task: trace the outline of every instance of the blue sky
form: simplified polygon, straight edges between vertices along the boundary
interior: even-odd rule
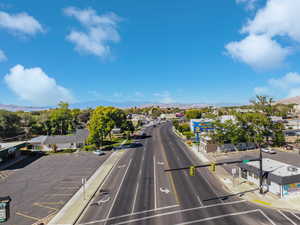
[[[213,0],[207,1],[157,0],[147,1],[133,0],[119,1],[73,0],[33,1],[3,0],[0,4],[0,103],[26,105],[52,105],[61,100],[72,102],[83,102],[101,99],[112,101],[136,101],[198,103],[214,103],[223,102],[246,103],[258,93],[280,98],[300,95],[300,78],[299,53],[300,29],[299,0]]]

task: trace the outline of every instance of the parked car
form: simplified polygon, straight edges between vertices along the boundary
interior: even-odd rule
[[[295,148],[291,145],[287,145],[289,144],[285,145],[286,150],[293,150]]]
[[[276,150],[265,148],[260,149],[262,150],[262,152],[270,154],[275,154],[278,152],[274,151]]]
[[[101,150],[95,150],[93,153],[99,156],[101,155],[105,155],[105,153]]]

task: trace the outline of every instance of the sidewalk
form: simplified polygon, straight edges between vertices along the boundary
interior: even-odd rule
[[[94,195],[105,180],[105,178],[109,175],[111,171],[121,158],[126,151],[119,150],[121,151],[114,152],[98,169],[87,182],[85,186],[85,192],[82,186],[76,193],[66,204],[55,216],[48,224],[55,225],[60,225],[65,224],[63,225],[71,224],[73,225],[79,217],[90,200]],[[47,221],[39,221],[40,223]]]
[[[213,173],[223,184],[223,188],[228,192],[234,194],[238,196],[255,204],[266,207],[270,207],[280,209],[286,209],[291,210],[300,211],[300,197],[299,195],[281,199],[277,196],[271,193],[267,193],[263,195],[259,194],[259,190],[251,191],[258,188],[258,186],[239,178],[240,177],[235,177],[234,182],[231,174],[226,171],[222,166],[218,166],[215,173]],[[211,155],[206,154],[202,151],[198,152],[198,149],[196,145],[190,146],[186,144],[184,140],[182,140],[186,145],[196,156],[201,161],[205,163],[214,162],[216,158]],[[175,131],[174,133],[178,135],[182,139],[181,135],[180,135]],[[238,194],[242,192],[247,192],[241,195]]]

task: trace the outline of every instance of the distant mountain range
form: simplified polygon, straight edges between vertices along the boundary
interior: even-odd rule
[[[277,101],[276,103],[287,104],[300,104],[300,96],[296,96],[294,97],[282,99]]]
[[[51,107],[38,107],[28,106],[24,106],[12,105],[0,104],[0,109],[10,111],[36,111],[45,110],[49,108]]]
[[[72,108],[78,108],[82,109],[89,108],[94,108],[101,105],[102,106],[112,106],[116,107],[121,108],[140,107],[138,108],[147,107],[151,107],[151,106],[163,108],[170,108],[174,107],[182,109],[195,108],[201,108],[209,106],[214,106],[218,107],[225,106],[241,105],[242,104],[228,103],[219,103],[215,104],[199,103],[160,103],[136,101],[115,102],[99,100],[100,101],[96,101],[82,102],[70,104],[71,109]],[[12,105],[0,104],[0,109],[11,111],[35,111],[46,110],[54,107],[48,106],[50,107],[42,107],[26,106]]]

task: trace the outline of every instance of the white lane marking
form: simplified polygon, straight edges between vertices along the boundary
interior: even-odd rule
[[[294,225],[298,225],[296,223],[287,216],[280,210],[277,210],[281,215],[285,217],[288,221]]]
[[[169,212],[157,214],[152,216],[142,217],[144,218],[139,218],[139,220],[143,220],[151,218],[160,217],[160,216],[169,215],[185,212],[201,209],[203,209],[221,206],[226,205],[231,205],[246,202],[246,200],[241,200],[237,201],[223,203],[213,204],[211,205],[201,206],[185,209],[177,210]],[[84,223],[79,224],[81,225],[85,225],[98,223],[108,221],[108,220],[119,219],[119,218],[129,216],[143,213],[148,212],[155,211],[163,209],[165,209],[168,207],[161,207],[163,208],[158,208],[156,209],[139,212],[137,212],[133,214],[128,214],[116,217],[112,217],[108,219],[97,220]],[[180,205],[175,205],[173,206],[169,206],[169,208],[178,206]],[[127,223],[126,221],[122,223]]]
[[[106,197],[108,198],[100,200],[96,203],[99,205],[101,204],[99,203],[105,203],[109,201],[110,199],[110,197]]]
[[[300,217],[295,214],[296,213],[290,212],[292,215],[300,221]]]
[[[259,209],[260,213],[273,225],[276,225],[274,221],[268,216],[262,211],[264,210]]]
[[[165,188],[162,188],[161,186],[160,191],[165,193],[168,194],[170,192],[169,189]]]
[[[112,168],[109,173],[105,178],[103,182],[98,188],[97,192],[95,196],[98,195],[103,186],[107,183],[107,181],[110,177],[114,170],[116,168],[120,161],[124,156],[125,158],[125,152],[123,156],[123,157],[120,157],[113,167]],[[78,221],[80,221],[86,213],[90,206],[91,206],[92,202],[93,201],[90,201],[87,206],[83,211],[78,219]],[[93,198],[94,200],[94,197]]]
[[[259,212],[259,210],[257,209],[253,210],[250,210],[241,212],[233,213],[226,214],[212,217],[210,217],[202,219],[190,221],[176,224],[177,225],[187,225],[195,223],[199,223],[204,221],[208,221],[221,218],[232,216],[247,214],[257,212]]]
[[[157,191],[156,184],[156,169],[155,156],[153,156],[153,161],[154,175],[154,208],[157,208],[157,198],[156,189]]]
[[[197,198],[201,206],[204,206],[199,196],[197,196]]]
[[[204,175],[200,176],[204,179],[209,186],[216,196],[219,196],[216,192],[212,185],[210,183],[206,178]],[[191,156],[188,151],[187,153],[186,150],[183,148],[187,148],[185,145],[182,149],[183,151],[186,155],[189,160],[193,163],[194,163],[193,157],[191,160]],[[219,198],[219,199],[223,204],[224,202],[223,200]]]
[[[147,139],[145,143],[145,145],[143,149],[144,149],[142,161],[140,166],[140,170],[138,176],[137,184],[135,194],[133,203],[131,213],[132,215],[134,211],[137,198],[138,190],[140,182],[138,181],[140,181],[142,172],[143,164],[145,156],[146,146],[148,139]]]
[[[135,193],[134,200],[131,213],[133,213],[135,208],[135,205],[137,197],[138,190],[139,186],[139,181],[138,184],[137,184]]]
[[[114,197],[114,199],[111,206],[109,211],[107,215],[107,219],[108,219],[113,208],[118,195],[124,181],[127,173],[132,161],[132,159],[130,159],[130,161],[128,165],[128,167],[127,167],[121,182],[117,191]]]

